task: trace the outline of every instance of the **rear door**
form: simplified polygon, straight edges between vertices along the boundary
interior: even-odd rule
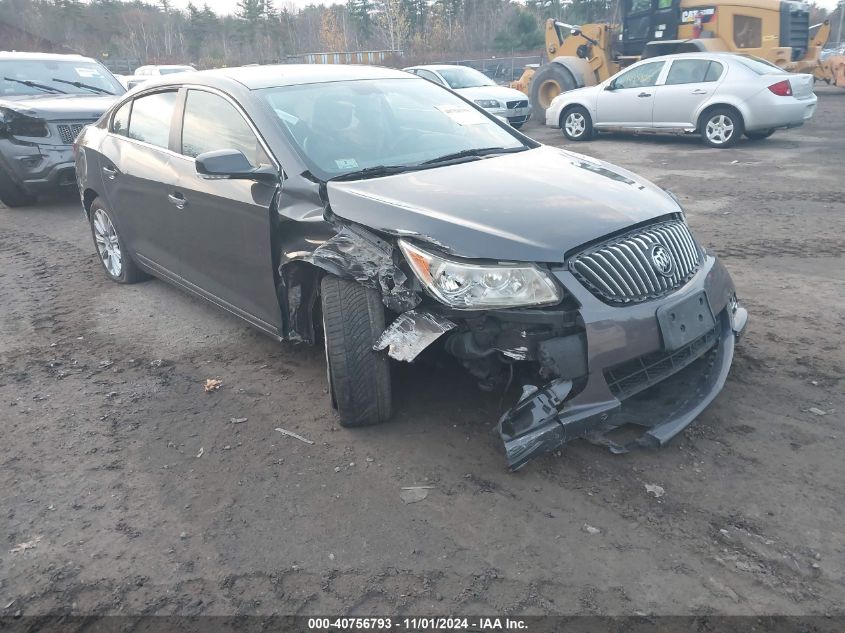
[[[276,292],[271,242],[271,205],[279,187],[250,180],[209,179],[198,176],[194,159],[199,154],[213,150],[234,149],[241,151],[255,167],[275,163],[241,109],[228,97],[215,91],[191,88],[186,91],[183,118],[177,131],[180,156],[175,163],[177,179],[166,195],[181,201],[180,217],[181,267],[184,279],[192,289],[272,334],[277,334],[282,323]]]
[[[179,221],[166,199],[167,183],[174,178],[173,164],[177,157],[168,148],[177,94],[175,88],[141,95],[119,108],[110,123],[110,129],[100,146],[100,162],[106,199],[129,251],[141,262],[165,274],[178,272],[180,247],[176,234]]]
[[[611,81],[599,94],[597,100],[597,116],[594,125],[598,127],[604,126],[625,127],[650,127],[652,123],[652,113],[654,102],[655,88],[664,66],[665,61],[653,61],[638,64],[623,72]]]
[[[654,126],[660,128],[686,128],[695,127],[697,114],[701,105],[713,96],[725,70],[723,64],[715,60],[699,59],[673,59],[663,84],[655,88],[653,115]]]

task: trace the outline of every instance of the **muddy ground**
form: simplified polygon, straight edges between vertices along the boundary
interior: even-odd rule
[[[397,368],[395,421],[378,428],[340,429],[328,404],[322,350],[274,343],[230,315],[155,280],[126,288],[107,281],[96,260],[90,235],[73,195],[19,210],[0,209],[0,533],[0,615],[57,613],[232,614],[248,613],[631,614],[840,614],[845,600],[845,528],[843,522],[845,383],[845,92],[820,87],[818,114],[809,126],[727,150],[708,149],[692,138],[606,136],[585,144],[565,144],[560,132],[531,125],[525,131],[538,139],[621,164],[678,193],[699,241],[723,257],[752,316],[725,391],[692,427],[663,450],[617,456],[582,441],[510,475],[491,427],[504,406],[497,395],[484,395],[458,370],[429,365]],[[403,504],[402,486],[432,486],[425,500]],[[220,391],[205,394],[202,383],[213,376],[223,380]],[[314,441],[313,446],[274,431],[280,426]],[[646,483],[666,489],[661,499],[646,493]]]

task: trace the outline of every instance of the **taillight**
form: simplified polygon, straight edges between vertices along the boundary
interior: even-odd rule
[[[774,94],[780,96],[792,96],[792,89],[789,80],[784,80],[769,86],[768,89]]]

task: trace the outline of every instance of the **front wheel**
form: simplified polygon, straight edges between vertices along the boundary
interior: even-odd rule
[[[774,133],[775,129],[768,129],[770,130],[750,131],[746,131],[745,136],[750,140],[761,140],[765,139],[769,137]]]
[[[0,201],[7,207],[11,208],[29,206],[33,205],[36,201],[36,197],[22,189],[9,174],[5,171],[3,167],[0,167]]]
[[[385,353],[374,351],[372,347],[385,329],[384,307],[377,291],[355,282],[327,274],[321,281],[322,310],[329,391],[343,427],[355,427],[385,422],[391,416],[392,400],[389,359]]]
[[[701,117],[700,133],[704,142],[711,147],[722,148],[727,148],[735,145],[744,132],[744,125],[741,117],[735,110],[728,108],[714,108]]]
[[[566,138],[572,141],[585,141],[590,139],[593,134],[593,128],[590,115],[584,107],[580,106],[576,106],[566,110],[561,118],[561,128]]]

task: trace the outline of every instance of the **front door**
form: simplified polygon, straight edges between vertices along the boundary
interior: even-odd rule
[[[609,126],[618,127],[650,127],[652,123],[652,113],[654,101],[655,86],[665,63],[661,61],[640,63],[623,72],[610,81],[598,95],[595,127]]]
[[[229,99],[219,94],[199,89],[187,89],[181,133],[177,144],[182,156],[176,161],[177,181],[167,194],[179,201],[183,224],[180,231],[182,277],[195,290],[275,335],[281,327],[281,316],[276,292],[271,240],[271,205],[279,187],[250,180],[204,179],[197,174],[194,157],[205,152],[224,149],[239,149],[255,167],[272,162],[247,120]]]

